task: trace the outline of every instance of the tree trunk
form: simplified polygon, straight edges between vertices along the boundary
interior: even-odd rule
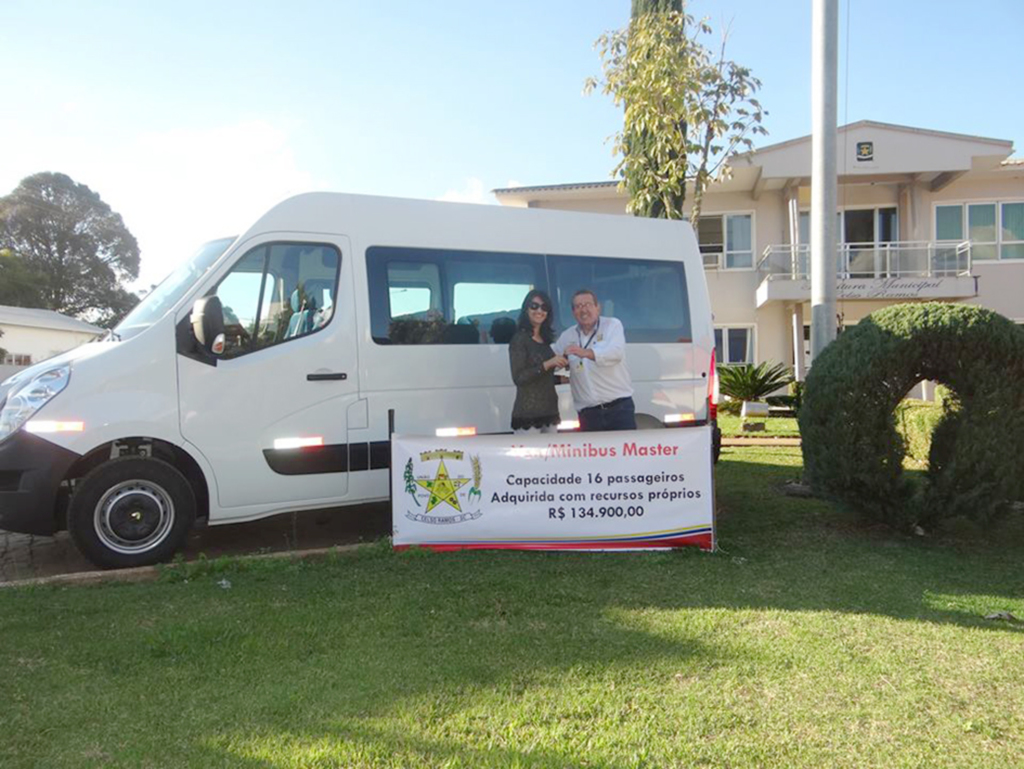
[[[685,201],[685,183],[679,195],[672,194],[668,203],[659,196],[654,196],[648,206],[636,214],[649,218],[681,218]],[[632,0],[631,11],[631,19],[647,13],[683,13],[684,0]],[[645,131],[629,139],[647,157],[646,147],[651,143]],[[627,169],[626,178],[626,187],[631,199],[635,199],[635,194],[642,185],[631,179]],[[679,127],[681,146],[685,153],[687,127],[684,121]]]

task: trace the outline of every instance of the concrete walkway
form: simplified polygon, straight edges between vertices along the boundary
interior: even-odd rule
[[[211,559],[224,555],[247,555],[324,548],[374,540],[391,532],[390,512],[386,503],[280,515],[249,523],[209,527],[190,531],[184,552],[186,560],[193,560],[201,553]],[[79,553],[66,531],[50,537],[19,534],[0,530],[0,583],[92,571],[97,568]]]

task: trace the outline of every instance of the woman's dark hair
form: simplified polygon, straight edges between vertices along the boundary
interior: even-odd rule
[[[545,343],[550,344],[554,341],[554,333],[552,325],[553,307],[550,297],[543,291],[535,289],[527,293],[523,302],[517,325],[519,329],[526,331],[532,335],[532,325],[529,318],[528,311],[529,304],[535,300],[539,300],[547,309],[547,314],[541,325],[540,332],[541,337]]]

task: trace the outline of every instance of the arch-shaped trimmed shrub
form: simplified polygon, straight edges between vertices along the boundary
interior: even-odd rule
[[[842,500],[873,518],[898,526],[933,523],[945,517],[965,516],[982,523],[993,521],[1005,512],[1011,502],[1024,500],[1024,331],[1000,315],[979,307],[939,303],[895,305],[876,312],[845,332],[818,356],[807,378],[799,419],[806,480],[820,493]],[[904,441],[895,428],[894,409],[919,380],[939,381],[952,391],[944,416],[934,430],[926,484],[916,490],[903,475]]]

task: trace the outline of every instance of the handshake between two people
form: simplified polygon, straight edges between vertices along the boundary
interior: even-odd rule
[[[545,371],[550,371],[553,369],[563,369],[568,367],[568,361],[566,357],[562,355],[556,355],[553,357],[548,359],[543,362],[543,367]]]
[[[563,355],[557,355],[547,360],[543,364],[545,371],[555,369],[568,368],[569,364],[568,357],[573,356],[583,359],[586,358],[591,360],[595,360],[595,356],[593,350],[587,349],[578,345],[573,344],[566,347],[565,351]]]

